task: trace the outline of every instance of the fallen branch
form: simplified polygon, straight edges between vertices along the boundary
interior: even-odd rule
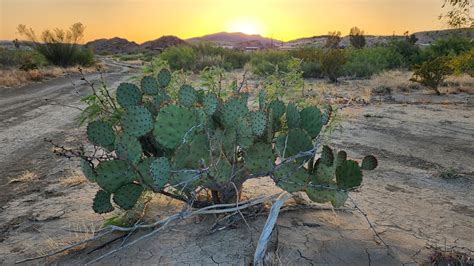
[[[268,243],[279,214],[281,206],[289,199],[293,196],[288,193],[283,193],[285,194],[280,194],[278,198],[272,202],[272,206],[266,222],[259,239],[257,247],[255,252],[254,257],[253,265],[263,265],[263,261],[265,256]]]

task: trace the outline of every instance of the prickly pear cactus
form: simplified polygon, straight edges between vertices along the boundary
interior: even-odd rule
[[[94,198],[93,210],[98,213],[106,213],[114,210],[114,205],[126,210],[133,208],[144,192],[164,193],[189,202],[200,187],[212,190],[212,202],[229,202],[237,200],[239,196],[234,188],[240,188],[247,179],[270,176],[280,188],[289,192],[306,192],[310,199],[319,203],[329,202],[336,207],[343,206],[349,191],[362,185],[363,170],[374,170],[377,166],[377,159],[373,156],[366,156],[361,163],[348,159],[346,151],[335,151],[326,145],[321,146],[319,136],[331,120],[332,110],[330,106],[322,107],[310,106],[303,109],[292,103],[286,104],[280,100],[267,101],[265,92],[261,91],[252,96],[236,94],[224,99],[204,89],[196,90],[190,85],[182,85],[175,100],[167,92],[172,74],[164,68],[157,76],[145,76],[138,86],[130,83],[123,83],[117,88],[118,117],[106,117],[90,123],[87,128],[87,138],[93,145],[104,150],[108,157],[81,161],[81,167],[88,180],[96,182],[100,189]],[[249,99],[258,101],[258,108],[249,108]]]

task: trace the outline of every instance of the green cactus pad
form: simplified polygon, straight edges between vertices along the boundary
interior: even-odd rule
[[[154,77],[150,76],[146,76],[142,78],[141,83],[141,88],[144,93],[148,95],[155,95],[159,93],[159,89],[157,80]]]
[[[134,106],[127,109],[126,113],[121,117],[121,123],[125,133],[132,136],[139,137],[144,135],[150,132],[153,128],[153,119],[152,115],[149,110],[145,107],[141,106]]]
[[[89,141],[96,145],[103,146],[101,147],[108,148],[114,144],[115,138],[115,133],[112,127],[112,125],[106,122],[100,121],[93,121],[88,124],[87,129],[87,137]]]
[[[313,183],[318,184],[327,184],[334,183],[335,173],[336,167],[332,166],[329,166],[321,163],[317,166],[315,174],[312,178]]]
[[[347,160],[342,163],[336,168],[336,179],[338,187],[342,189],[351,189],[360,186],[362,182],[362,172],[357,162],[351,160]]]
[[[290,102],[287,106],[286,115],[287,124],[289,129],[299,128],[301,123],[301,122],[300,114],[295,104],[291,103]]]
[[[216,95],[212,93],[207,93],[203,98],[203,106],[204,112],[208,115],[213,115],[215,112],[218,106],[218,100]]]
[[[331,118],[332,114],[332,107],[329,105],[327,105],[324,109],[322,116],[322,121],[323,125],[324,125],[328,124]]]
[[[139,105],[142,99],[142,93],[139,88],[135,85],[130,83],[121,83],[117,89],[116,94],[117,101],[120,105],[121,106],[125,108],[130,108],[128,107]]]
[[[244,99],[235,97],[233,97],[228,100],[223,107],[221,119],[225,127],[229,127],[228,128],[236,126],[241,117],[245,117],[246,116],[248,112],[247,103]]]
[[[158,111],[162,106],[165,103],[170,101],[171,99],[171,97],[167,94],[163,92],[158,93],[153,99],[153,104]]]
[[[114,208],[111,203],[110,200],[111,194],[103,190],[99,190],[96,194],[93,201],[93,207],[92,207],[95,213],[101,214],[110,212],[114,210]]]
[[[173,105],[169,105],[169,106],[162,108],[157,116],[154,130],[153,134],[158,142],[165,147],[171,149],[178,147],[178,146],[191,138],[194,132],[193,132],[196,127],[196,118],[193,112],[184,108]]]
[[[283,158],[287,158],[294,155],[298,154],[300,152],[310,151],[313,147],[311,140],[307,133],[303,130],[298,128],[297,129],[293,129],[288,132],[288,135],[283,135],[277,138],[276,144],[276,148],[280,157]]]
[[[288,163],[283,165],[277,170],[275,171],[273,176],[276,183],[279,187],[286,191],[291,193],[304,190],[308,181],[309,177],[305,170],[301,168],[295,163]]]
[[[88,180],[91,182],[96,182],[96,177],[97,179],[96,172],[95,174],[92,164],[87,161],[83,159],[81,159],[81,164],[80,162],[81,169],[83,173],[87,180]]]
[[[251,112],[250,115],[250,120],[251,126],[253,133],[257,136],[262,136],[264,133],[266,128],[267,122],[267,118],[264,112],[260,111],[255,111],[257,112]]]
[[[312,107],[307,107],[303,109],[300,113],[301,119],[301,127],[306,130],[310,137],[314,138],[319,135],[323,125],[322,120],[321,113],[319,109],[311,106]]]
[[[117,160],[112,160],[110,161],[106,161],[100,162],[96,169],[97,177],[97,182],[100,187],[109,193],[113,193],[117,189],[123,185],[131,182],[135,180],[136,176],[127,163],[128,162]]]
[[[318,203],[322,203],[331,202],[332,206],[335,208],[339,208],[343,206],[346,201],[348,197],[347,193],[340,191],[332,189],[316,188],[308,188],[307,187],[306,192],[309,198],[313,201]]]
[[[328,166],[332,166],[334,162],[334,155],[333,150],[329,147],[330,146],[324,145],[321,152],[321,163],[326,165]]]
[[[282,117],[285,112],[285,105],[282,101],[278,100],[274,100],[271,102],[270,103],[268,107],[270,111],[271,110],[273,114],[273,118],[274,120],[278,120]]]
[[[339,165],[347,159],[347,153],[344,151],[342,150],[338,152],[337,155],[337,160],[336,160],[338,165]]]
[[[137,184],[131,183],[122,186],[115,191],[113,198],[114,202],[123,209],[125,210],[129,210],[133,208],[140,197],[143,191],[144,190],[142,186],[141,186]]]
[[[253,145],[245,154],[245,167],[253,173],[264,173],[268,172],[272,169],[276,159],[272,151],[272,145],[270,144],[258,142]]]
[[[151,170],[150,167],[153,161],[157,160],[156,159],[155,157],[149,157],[147,158],[146,158],[137,165],[137,168],[145,184],[152,188],[153,188],[154,191],[157,191],[155,187],[154,186],[154,180],[151,174]]]
[[[157,80],[160,87],[160,88],[164,88],[168,86],[171,80],[171,74],[169,70],[167,69],[161,69],[157,76]]]
[[[237,144],[240,148],[244,150],[248,149],[252,146],[254,138],[253,134],[252,129],[249,122],[247,120],[241,119],[239,120],[237,124],[236,131]]]
[[[197,96],[196,92],[192,86],[188,85],[182,85],[180,89],[178,94],[179,104],[185,107],[192,107],[197,100]]]
[[[221,160],[217,165],[213,165],[209,170],[209,175],[211,176],[212,180],[221,185],[226,183],[229,182],[232,175],[232,166],[225,160]]]
[[[378,162],[376,158],[374,156],[370,155],[364,157],[362,162],[361,165],[361,169],[366,170],[373,170],[378,166]]]
[[[153,178],[153,187],[158,188],[162,188],[169,182],[170,178],[170,173],[171,167],[168,158],[164,157],[159,157],[151,163],[150,168],[151,174]]]
[[[140,160],[143,152],[142,149],[141,145],[138,139],[135,137],[125,134],[124,134],[116,139],[115,148],[116,153],[119,159],[126,160],[127,160],[133,163],[133,164],[137,164]]]
[[[261,111],[265,111],[267,107],[266,98],[266,94],[265,90],[260,90],[259,93],[258,97],[259,103],[259,110]]]

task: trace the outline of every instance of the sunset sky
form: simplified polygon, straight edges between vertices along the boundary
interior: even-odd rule
[[[286,40],[323,34],[329,31],[340,30],[345,36],[352,26],[357,26],[369,34],[385,35],[400,34],[408,30],[412,32],[445,28],[445,24],[437,18],[442,12],[442,0],[0,0],[0,40],[19,38],[15,28],[19,23],[33,27],[38,33],[46,28],[67,27],[75,22],[81,22],[86,25],[85,41],[100,38],[123,37],[140,43],[148,40],[155,39],[163,35],[174,35],[185,38],[223,31],[241,31],[247,33],[255,33],[281,40]]]

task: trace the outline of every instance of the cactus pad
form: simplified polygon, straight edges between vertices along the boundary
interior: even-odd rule
[[[265,131],[267,122],[267,118],[264,112],[260,111],[256,111],[258,112],[251,112],[250,115],[250,120],[251,126],[253,133],[257,136],[262,136]]]
[[[299,128],[300,126],[301,121],[300,114],[295,104],[291,103],[287,104],[286,117],[288,128],[292,129],[295,128]]]
[[[326,165],[328,166],[332,166],[334,162],[334,155],[332,150],[329,146],[325,145],[324,145],[322,149],[321,156],[321,163]]]
[[[267,107],[266,96],[266,94],[265,90],[260,90],[259,93],[258,98],[259,106],[259,110],[261,111],[265,111]]]
[[[180,105],[184,106],[185,107],[192,107],[197,100],[197,94],[195,90],[192,86],[188,85],[182,85],[180,89],[178,95]]]
[[[127,109],[126,113],[121,117],[121,123],[125,133],[132,136],[137,137],[143,136],[149,132],[153,129],[153,119],[152,115],[149,110],[145,107],[141,106],[134,106]]]
[[[122,186],[115,191],[113,198],[114,202],[124,210],[128,210],[132,209],[140,197],[143,191],[144,190],[142,186],[141,186],[137,184],[131,183]]]
[[[338,152],[337,155],[337,164],[339,165],[347,159],[347,153],[344,151],[342,150]]]
[[[342,163],[336,168],[336,179],[338,187],[344,189],[349,189],[357,187],[361,185],[362,181],[362,172],[359,166],[355,161],[351,160],[347,160]]]
[[[250,148],[253,143],[253,134],[252,129],[249,122],[248,121],[243,119],[239,119],[236,125],[236,136],[237,144],[240,148],[245,150],[246,149]]]
[[[110,200],[111,195],[103,190],[99,190],[96,194],[93,201],[93,209],[95,213],[101,214],[110,212],[114,210],[114,208],[111,203]]]
[[[99,164],[96,169],[97,175],[97,182],[99,186],[107,192],[112,193],[116,190],[123,185],[131,182],[135,180],[136,178],[135,174],[130,168],[126,161],[114,160],[109,161],[104,161]]]
[[[209,174],[212,178],[217,184],[223,184],[227,183],[230,179],[232,175],[232,167],[227,161],[223,160],[221,160],[217,165],[213,165],[209,170]]]
[[[171,74],[169,70],[167,69],[161,69],[157,76],[157,80],[160,87],[160,88],[164,88],[168,86],[171,80]]]
[[[153,187],[159,188],[162,189],[169,181],[170,177],[170,173],[171,167],[168,158],[164,157],[160,157],[153,161],[150,166],[151,175],[153,178]]]
[[[247,103],[244,99],[235,97],[233,97],[228,100],[225,104],[222,111],[222,121],[225,127],[231,127],[236,126],[236,125],[240,119],[238,119],[246,116],[248,112]]]
[[[259,173],[259,174],[268,172],[272,169],[276,159],[274,153],[273,155],[271,144],[261,143],[260,142],[254,144],[245,154],[245,167],[253,173]]]
[[[307,107],[303,109],[300,113],[301,119],[301,127],[306,130],[306,132],[311,136],[309,137],[314,138],[319,135],[323,125],[322,120],[321,113],[319,109],[315,107],[311,106],[312,107]]]
[[[98,145],[106,148],[109,147],[114,144],[115,138],[115,133],[112,127],[112,125],[106,122],[100,121],[93,121],[88,124],[87,129],[87,136],[89,141],[96,145]]]
[[[278,100],[273,100],[269,105],[268,107],[271,111],[273,114],[273,119],[275,120],[279,120],[285,112],[285,105],[282,101]]]
[[[130,83],[121,83],[117,89],[116,94],[117,101],[122,107],[127,108],[138,105],[141,102],[142,98],[142,93],[139,88],[135,85]]]
[[[329,124],[328,123],[331,118],[332,114],[332,109],[331,105],[327,105],[324,109],[322,116],[322,121],[323,125]]]
[[[157,141],[166,148],[173,149],[177,147],[182,143],[191,138],[194,132],[193,131],[197,125],[196,124],[196,118],[193,112],[184,108],[173,105],[169,105],[166,107],[162,108],[157,116],[155,126],[153,133]]]
[[[127,160],[133,163],[133,164],[137,164],[140,160],[143,152],[142,149],[141,145],[137,138],[134,137],[126,134],[124,134],[116,139],[115,150],[118,157],[119,158],[123,160]]]
[[[212,93],[207,93],[203,98],[203,106],[204,112],[208,115],[213,115],[215,112],[217,108],[218,104],[218,100],[216,95]]]
[[[141,88],[144,93],[148,95],[155,95],[159,93],[159,90],[158,83],[154,77],[150,76],[146,76],[142,78],[141,83]]]
[[[365,157],[364,158],[361,164],[361,169],[366,170],[373,170],[378,166],[378,162],[376,158],[374,156],[370,155],[369,155]]]
[[[288,135],[283,135],[277,138],[276,147],[280,157],[285,158],[298,154],[298,153],[310,150],[313,148],[311,140],[307,133],[303,130],[298,128],[297,129],[293,129],[288,132]]]
[[[150,167],[153,161],[157,158],[153,157],[149,157],[147,158],[146,158],[137,165],[137,168],[140,174],[140,175],[145,183],[146,184],[150,187],[152,187],[154,191],[157,191],[154,186],[154,181],[152,176]]]
[[[289,163],[281,166],[278,170],[274,172],[274,178],[277,185],[284,190],[291,193],[304,190],[308,181],[309,177],[305,170],[303,168],[299,168],[297,163]]]
[[[88,180],[91,182],[95,182],[97,177],[96,176],[96,172],[95,174],[92,164],[87,161],[83,159],[81,159],[81,164],[80,162],[81,169],[83,173],[87,180]]]

